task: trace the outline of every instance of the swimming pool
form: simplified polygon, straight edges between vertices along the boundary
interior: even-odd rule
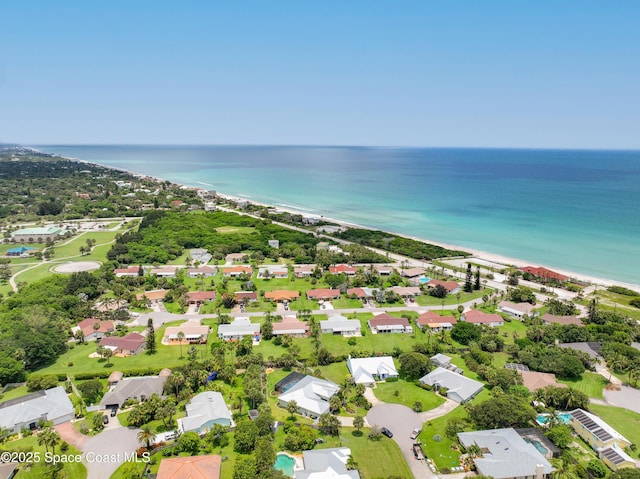
[[[274,467],[282,472],[286,475],[290,477],[294,477],[294,471],[295,459],[287,454],[283,453],[278,453],[276,457],[276,461],[275,462]]]
[[[559,413],[558,412],[557,417],[560,422],[564,424],[568,424],[570,421],[571,417],[570,413]],[[545,425],[549,420],[550,414],[538,414],[537,416],[537,420],[538,424],[543,425]]]
[[[547,448],[544,447],[539,441],[535,440],[525,439],[525,441],[531,444],[543,455],[545,455],[549,452]]]
[[[419,280],[421,284],[425,284],[429,282],[432,279],[428,277],[421,277],[423,278],[419,278]]]

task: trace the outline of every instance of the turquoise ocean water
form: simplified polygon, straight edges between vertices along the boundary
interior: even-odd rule
[[[197,186],[276,205],[293,207],[308,212],[368,226],[467,247],[589,275],[640,284],[640,151],[624,151],[330,147],[225,146],[63,146],[35,146],[43,151],[133,171],[193,186]]]

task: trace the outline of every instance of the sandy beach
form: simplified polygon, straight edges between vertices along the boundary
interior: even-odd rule
[[[459,250],[468,252],[475,258],[502,265],[520,267],[525,266],[544,267],[578,280],[604,286],[620,285],[636,290],[640,289],[640,284],[635,284],[599,277],[592,276],[521,259],[509,257],[494,253],[478,250],[457,245],[384,230],[388,233],[454,250]],[[369,229],[380,229],[357,224],[295,208],[290,206],[275,205],[271,203],[265,203],[242,195],[225,193],[217,191],[217,196],[236,202],[245,202],[278,210],[287,213],[319,218],[345,227]],[[62,157],[68,160],[97,165],[104,168],[126,173],[139,178],[149,178],[160,183],[168,180],[122,168],[103,165],[99,163],[70,157]],[[173,182],[172,183],[183,188],[206,189],[201,186],[191,186]],[[42,154],[39,150],[31,149]]]

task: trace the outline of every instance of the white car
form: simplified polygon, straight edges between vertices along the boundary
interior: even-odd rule
[[[421,432],[421,428],[417,428],[413,430],[410,436],[410,439],[415,440]]]

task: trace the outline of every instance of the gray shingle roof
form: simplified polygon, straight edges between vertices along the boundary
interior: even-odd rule
[[[475,396],[484,386],[484,384],[441,367],[438,367],[431,372],[420,379],[420,382],[433,386],[436,385],[440,387],[444,387],[448,389],[450,393],[454,393],[461,398],[463,403]]]
[[[41,418],[46,417],[46,420],[53,421],[57,419],[74,413],[74,408],[64,389],[59,386],[45,391],[39,391],[35,393],[0,404],[0,427],[10,429],[19,424],[31,422],[36,422]]]
[[[185,432],[198,430],[204,425],[213,421],[221,423],[231,424],[231,414],[227,406],[221,393],[212,391],[208,391],[196,395],[186,406],[186,412],[187,416],[178,420],[180,429]]]

